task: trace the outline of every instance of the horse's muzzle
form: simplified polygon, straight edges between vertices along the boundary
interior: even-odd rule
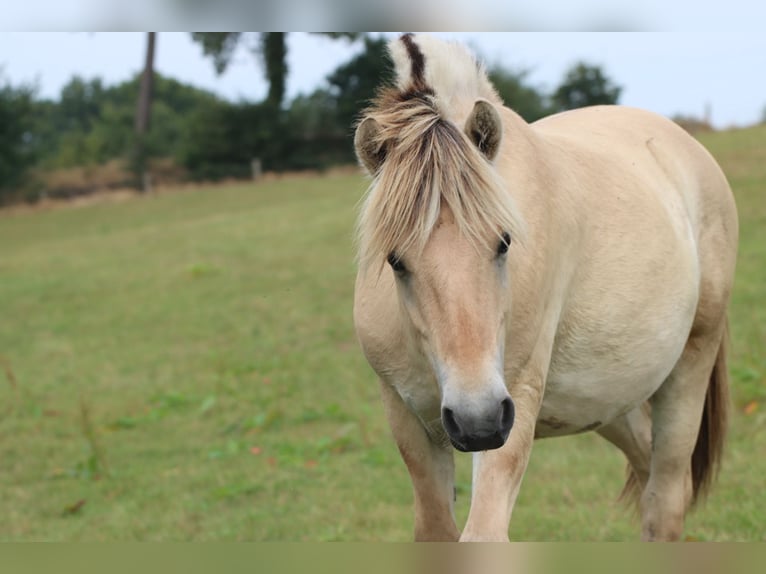
[[[448,435],[453,446],[458,450],[464,452],[472,452],[495,449],[501,447],[507,440],[515,418],[515,410],[514,405],[510,397],[505,397],[496,408],[480,417],[461,415],[453,409],[446,407],[442,408],[442,423]]]

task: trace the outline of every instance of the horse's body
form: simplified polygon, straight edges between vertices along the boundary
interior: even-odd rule
[[[453,516],[453,446],[475,452],[471,511],[461,539],[507,539],[508,524],[534,439],[595,430],[625,452],[632,469],[631,484],[640,491],[644,539],[676,539],[682,534],[684,512],[710,479],[720,455],[727,397],[724,346],[727,307],[736,257],[737,219],[731,191],[718,165],[700,145],[672,122],[647,112],[623,107],[596,107],[559,114],[530,125],[502,105],[482,71],[462,49],[427,38],[407,36],[391,43],[398,85],[383,94],[356,131],[357,156],[375,177],[360,219],[360,271],[356,283],[355,324],[365,354],[378,375],[391,428],[412,479],[415,492],[416,539],[458,539]]]

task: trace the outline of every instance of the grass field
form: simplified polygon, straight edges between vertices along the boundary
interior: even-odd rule
[[[411,490],[406,470],[388,433],[375,381],[356,344],[351,319],[354,268],[351,237],[356,204],[365,184],[356,176],[333,176],[179,192],[74,208],[0,215],[0,540],[104,541],[109,540],[410,540],[412,531]],[[689,518],[686,535],[695,540],[766,540],[766,306],[766,127],[706,135],[705,142],[728,173],[738,201],[741,223],[741,248],[732,311],[733,421],[722,475],[707,504]],[[623,483],[623,457],[597,436],[588,435],[537,442],[510,527],[513,540],[637,540],[639,528],[634,515],[614,501]],[[458,518],[462,524],[467,513],[470,478],[469,456],[458,456]]]

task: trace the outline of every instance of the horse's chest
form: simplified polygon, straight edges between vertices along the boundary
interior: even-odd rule
[[[441,394],[435,377],[431,371],[413,364],[407,373],[402,373],[397,377],[393,377],[394,386],[402,400],[414,414],[420,418],[424,425],[433,420],[440,420],[441,410]]]

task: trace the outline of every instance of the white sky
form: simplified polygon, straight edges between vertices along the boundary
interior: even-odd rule
[[[467,42],[489,63],[498,62],[508,67],[530,69],[529,83],[551,90],[559,83],[566,69],[577,60],[602,65],[610,78],[624,88],[620,103],[646,108],[667,115],[680,113],[702,116],[709,105],[715,126],[748,125],[760,120],[766,106],[766,36],[762,32],[745,30],[736,32],[604,33],[437,33],[445,37]],[[56,98],[64,84],[76,73],[87,78],[100,76],[108,85],[122,81],[141,69],[145,48],[145,32],[105,33],[50,32],[25,33],[0,33],[0,67],[2,75],[12,83],[35,82],[42,97]],[[189,33],[163,33],[157,37],[156,69],[163,74],[215,92],[229,99],[259,100],[266,94],[266,85],[262,72],[248,52],[239,50],[229,70],[221,77],[216,76],[210,60],[203,57],[200,47],[191,41]],[[289,34],[289,58],[288,97],[314,90],[329,72],[362,48],[359,42],[334,41],[320,36],[297,32]]]

